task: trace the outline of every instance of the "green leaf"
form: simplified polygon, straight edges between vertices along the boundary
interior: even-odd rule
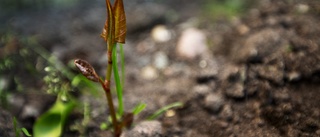
[[[38,118],[33,128],[33,131],[34,137],[57,137],[61,136],[63,129],[64,124],[70,112],[71,112],[75,105],[75,103],[74,101],[70,99],[68,102],[64,102],[59,98],[58,98],[53,106],[46,112]]]
[[[72,78],[71,85],[74,87],[83,88],[83,84],[84,85],[92,90],[89,90],[94,97],[99,97],[100,95],[98,91],[101,89],[97,87],[100,87],[96,85],[98,84],[96,83],[95,83],[88,79],[84,76],[81,74],[76,75],[73,79]]]
[[[114,71],[114,77],[116,86],[118,101],[119,106],[118,109],[118,113],[121,117],[124,111],[123,98],[123,94],[121,82],[119,75],[117,63],[117,46],[115,45],[113,49],[112,56],[112,64],[113,62],[112,66],[114,70],[113,73]]]
[[[103,130],[107,130],[109,127],[109,125],[105,122],[104,122],[100,124],[100,129]]]
[[[20,137],[20,131],[18,130],[17,121],[15,117],[13,117],[13,122],[15,134],[16,137]]]
[[[32,136],[28,131],[26,128],[21,128],[22,131],[26,136],[31,137]]]
[[[134,115],[140,114],[139,113],[143,110],[144,110],[147,105],[144,103],[140,103],[136,106],[135,107],[132,112]]]
[[[170,104],[158,110],[153,114],[146,119],[151,120],[153,120],[157,118],[162,114],[168,110],[174,108],[175,107],[179,107],[183,106],[183,103],[179,102],[175,102],[175,103]]]
[[[120,59],[121,63],[121,75],[122,83],[122,87],[124,87],[125,83],[125,68],[124,57],[125,59],[124,53],[123,44],[120,43],[119,46],[120,44],[120,53],[121,61]]]

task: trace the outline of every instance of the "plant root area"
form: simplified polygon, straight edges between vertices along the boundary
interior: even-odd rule
[[[135,116],[134,124],[140,123],[157,110],[173,102],[182,102],[183,106],[170,109],[155,120],[161,123],[162,137],[294,137],[315,137],[320,136],[320,2],[316,0],[295,1],[289,0],[280,1],[274,0],[264,0],[251,5],[241,16],[227,18],[212,18],[208,12],[201,11],[204,1],[191,2],[184,0],[180,3],[172,1],[163,2],[137,1],[124,1],[127,12],[128,35],[126,43],[123,47],[125,54],[125,64],[124,105],[128,112],[140,103],[146,103],[147,107],[139,115]],[[23,15],[18,15],[10,22],[13,29],[24,35],[33,35],[43,47],[65,64],[77,58],[85,59],[93,65],[99,75],[104,76],[107,63],[106,48],[105,44],[99,36],[106,16],[103,1],[80,5],[47,14],[28,12],[31,17],[26,19]],[[40,76],[36,77],[28,71],[22,72],[20,67],[10,69],[16,74],[2,74],[9,85],[8,90],[19,90],[17,86],[28,87],[19,92],[12,92],[8,98],[8,107],[0,109],[0,136],[9,135],[14,135],[11,117],[16,116],[19,124],[31,131],[34,121],[51,106],[55,100],[55,96],[49,95],[44,92],[46,87]],[[101,123],[107,121],[108,110],[102,89],[92,93],[90,88],[82,86],[70,89],[79,102],[79,106],[74,109],[65,125],[64,136],[69,137],[84,135],[94,137],[112,136],[112,130],[100,130]],[[90,121],[82,128],[71,128],[83,121],[83,103],[87,103],[90,111]],[[190,51],[179,48],[186,31],[191,28],[191,34],[186,45],[190,44]],[[23,48],[21,43],[16,49],[0,47],[1,58],[5,55],[3,51],[13,52]],[[37,54],[31,56],[38,65],[46,60],[37,59]],[[197,42],[192,41],[204,35],[205,40]],[[76,69],[72,68],[72,72],[77,74]],[[117,98],[114,91],[114,102]],[[31,25],[34,21],[38,25]],[[40,71],[37,75],[44,75]],[[60,20],[59,24],[54,22]],[[191,43],[196,43],[195,47]]]

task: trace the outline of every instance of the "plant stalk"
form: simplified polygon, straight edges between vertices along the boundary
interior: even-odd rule
[[[117,120],[114,106],[111,93],[110,88],[110,81],[106,80],[104,83],[101,79],[99,81],[103,88],[105,92],[108,104],[110,111],[110,113],[112,121],[115,134],[115,137],[120,137],[121,132],[121,128],[118,125],[118,124]]]

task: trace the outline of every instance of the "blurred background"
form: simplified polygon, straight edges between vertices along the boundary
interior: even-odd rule
[[[136,120],[142,120],[156,110],[170,103],[179,101],[190,105],[176,111],[171,115],[164,115],[160,120],[164,128],[164,135],[189,136],[210,136],[214,134],[222,136],[236,135],[251,136],[258,136],[275,133],[271,135],[288,135],[291,130],[300,135],[320,135],[319,120],[314,120],[319,115],[319,111],[312,111],[311,124],[307,123],[301,127],[290,126],[288,130],[283,128],[296,122],[280,123],[274,123],[273,119],[280,119],[287,116],[287,111],[296,115],[295,108],[288,110],[284,110],[283,103],[290,106],[298,104],[287,100],[298,100],[296,92],[289,92],[299,88],[295,87],[291,89],[291,82],[311,81],[317,84],[319,76],[319,39],[319,23],[320,7],[319,1],[313,0],[302,1],[296,0],[286,0],[282,1],[268,0],[256,1],[250,0],[124,0],[127,22],[127,39],[124,45],[126,69],[124,89],[125,107],[129,110],[139,103],[146,103],[147,107]],[[93,65],[99,75],[103,76],[107,65],[106,44],[100,36],[106,19],[105,0],[0,0],[0,123],[8,123],[0,125],[0,135],[13,135],[12,117],[16,117],[21,125],[31,131],[35,120],[53,104],[58,95],[70,94],[78,102],[67,123],[66,136],[90,135],[95,136],[106,136],[104,132],[100,130],[101,121],[106,121],[104,115],[108,112],[102,91],[99,86],[86,80],[75,68],[73,62],[77,58],[85,59]],[[82,118],[86,104],[91,107],[90,120],[89,124],[78,126]],[[311,90],[310,96],[302,96],[302,100],[319,100],[319,92]],[[237,130],[237,126],[247,123],[251,123],[245,131]],[[301,122],[305,117],[297,118],[291,115],[289,120]],[[306,102],[307,106],[316,109],[315,102]],[[251,133],[250,129],[260,130],[255,134]],[[275,95],[269,91],[279,91]],[[266,107],[270,104],[275,105],[270,108]],[[272,127],[280,128],[276,132]],[[300,59],[302,65],[295,61]],[[193,125],[187,123],[200,122]],[[227,129],[222,134],[221,129]],[[246,109],[253,110],[246,113]],[[198,117],[204,117],[198,121]]]

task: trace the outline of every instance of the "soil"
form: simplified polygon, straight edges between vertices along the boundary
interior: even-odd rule
[[[172,2],[129,1],[128,8],[128,38],[125,45],[126,76],[124,92],[125,108],[132,108],[140,102],[147,103],[146,109],[135,118],[135,123],[139,123],[158,109],[171,103],[178,101],[184,103],[183,107],[172,109],[157,119],[162,124],[163,136],[170,137],[223,137],[227,136],[236,137],[277,137],[281,136],[290,137],[313,137],[320,136],[320,6],[320,2],[315,0],[294,1],[290,0],[279,1],[275,0],[265,0],[254,4],[242,16],[229,19],[205,20],[200,8],[206,2],[202,1],[187,3],[178,10]],[[27,12],[29,19],[22,15],[15,14],[10,26],[22,35],[32,35],[48,50],[66,64],[72,59],[81,58],[88,60],[96,69],[99,74],[103,75],[106,62],[103,43],[102,39],[98,37],[104,22],[103,2],[96,2],[92,4],[87,3],[54,12],[50,11],[50,16],[42,13]],[[13,131],[7,128],[10,123],[8,117],[16,115],[20,124],[31,131],[34,120],[54,102],[54,96],[43,93],[44,84],[41,80],[41,76],[31,79],[32,74],[21,73],[21,67],[17,67],[12,70],[1,73],[9,84],[8,89],[16,91],[10,94],[9,109],[0,109],[1,121],[0,136],[11,136]],[[198,17],[200,21],[196,26],[205,32],[208,40],[208,49],[195,58],[185,58],[178,55],[176,51],[176,45],[185,24],[192,22],[191,17]],[[103,97],[96,97],[80,91],[77,87],[72,92],[80,100],[89,104],[91,111],[91,118],[86,135],[94,137],[111,135],[110,131],[100,130],[101,121],[105,121],[108,113],[107,106],[102,93],[97,93]],[[155,42],[150,35],[151,28],[159,24],[165,24],[173,34],[171,39],[166,42]],[[70,130],[70,126],[83,118],[80,106],[70,116],[64,136],[79,136],[78,132]],[[164,68],[157,68],[155,62],[158,53],[165,54],[168,58],[168,65]],[[29,87],[27,91],[18,92],[17,76],[23,79],[30,78],[30,81],[22,82],[23,87]],[[142,77],[146,68],[151,68],[154,77]],[[14,54],[15,49],[9,50],[4,50],[0,48],[1,57],[10,53]],[[37,113],[28,114],[26,108],[35,108]],[[134,6],[151,11],[146,13],[138,10]],[[44,22],[31,25],[36,19]],[[36,60],[38,56],[32,55],[30,60]],[[174,12],[178,18],[167,15]],[[53,20],[62,20],[59,26]],[[45,25],[51,22],[51,28]],[[190,15],[187,10],[194,11]],[[43,75],[43,71],[35,74]],[[1,124],[6,120],[9,124]],[[167,9],[177,9],[172,11]]]

